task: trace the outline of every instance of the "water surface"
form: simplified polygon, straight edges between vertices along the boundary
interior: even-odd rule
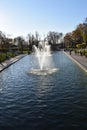
[[[75,127],[76,128],[87,128],[87,74],[85,73],[72,61],[62,52],[57,52],[52,54],[53,56],[51,67],[59,68],[59,71],[56,72],[52,74],[44,75],[38,75],[28,74],[29,70],[34,68],[38,68],[38,63],[34,57],[34,55],[29,55],[25,57],[0,73],[0,129],[4,129],[5,127],[19,129],[40,130],[47,129],[56,130],[59,128]]]

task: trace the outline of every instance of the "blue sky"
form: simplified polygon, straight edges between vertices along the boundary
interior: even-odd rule
[[[87,16],[87,0],[0,0],[0,30],[9,34],[12,34],[13,37],[20,36],[22,35],[25,36],[29,33],[33,33],[36,31],[37,31],[42,35],[46,34],[50,31],[55,31],[64,33],[70,32],[75,29],[78,24],[83,22]]]

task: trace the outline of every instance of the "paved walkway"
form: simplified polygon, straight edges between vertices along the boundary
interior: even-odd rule
[[[65,54],[75,62],[86,72],[87,72],[87,58],[85,56],[81,56],[77,54],[76,55],[73,51],[70,56],[69,52],[64,52]]]
[[[28,54],[22,54],[20,55],[19,55],[13,58],[8,59],[10,60],[5,60],[4,62],[0,63],[0,72],[11,65],[12,64],[16,62]]]

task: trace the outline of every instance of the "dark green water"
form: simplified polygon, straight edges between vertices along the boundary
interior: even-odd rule
[[[50,75],[36,75],[30,74],[28,73],[31,68],[34,68],[38,66],[36,61],[33,56],[34,55],[29,55],[25,57],[0,73],[0,130],[9,128],[14,129],[12,128],[23,130],[21,129],[27,130],[25,129],[32,130],[57,130],[60,128],[77,128],[82,129],[87,128],[87,74],[84,72],[74,63],[64,54],[62,52],[58,52],[53,54],[53,59],[51,65],[59,68],[59,71],[56,72]],[[32,59],[34,59],[33,61],[32,63]],[[52,64],[55,63],[54,65]]]

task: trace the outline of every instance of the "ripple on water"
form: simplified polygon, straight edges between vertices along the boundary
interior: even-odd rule
[[[31,55],[30,55],[22,59],[4,71],[0,73],[0,86],[1,90],[0,97],[0,127],[3,126],[9,126],[22,129],[28,128],[31,129],[53,129],[51,130],[57,129],[60,127],[72,127],[70,126],[77,127],[81,126],[80,127],[84,128],[84,126],[87,127],[87,113],[87,75],[80,70],[76,65],[61,52],[58,52],[53,55],[56,67],[53,68],[59,68],[59,71],[53,72],[52,74],[42,75],[33,74],[27,73],[30,69],[31,71],[31,65],[29,61],[33,60]],[[37,70],[36,73],[38,73]]]
[[[29,70],[28,74],[29,72],[29,74],[42,75],[47,75],[52,74],[58,71],[60,69],[56,68],[52,68],[50,69],[42,69],[44,70],[39,69],[35,69]]]

